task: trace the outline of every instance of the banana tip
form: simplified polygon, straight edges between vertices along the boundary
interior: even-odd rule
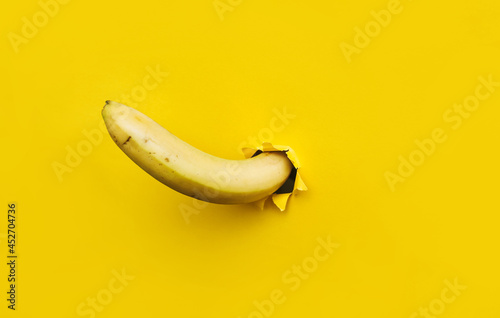
[[[102,109],[101,113],[104,119],[106,118],[106,106],[110,105],[112,102],[111,100],[107,100],[106,99],[105,104]]]

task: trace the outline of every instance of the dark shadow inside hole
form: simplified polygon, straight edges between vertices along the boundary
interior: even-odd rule
[[[293,168],[289,176],[283,185],[275,192],[276,194],[289,193],[293,192],[295,181],[297,173],[297,169],[295,168]]]

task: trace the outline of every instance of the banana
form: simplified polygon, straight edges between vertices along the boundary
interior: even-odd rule
[[[261,153],[251,158],[240,160],[229,160],[216,157],[206,153],[188,144],[175,136],[156,122],[135,109],[113,101],[106,101],[102,113],[108,132],[114,141],[126,155],[144,170],[159,181],[176,191],[191,197],[208,202],[223,204],[237,204],[248,203],[260,200],[272,194],[282,186],[289,176],[293,167],[285,153],[281,151]]]

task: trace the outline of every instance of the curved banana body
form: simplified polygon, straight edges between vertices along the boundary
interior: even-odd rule
[[[216,157],[199,150],[178,138],[154,121],[137,110],[113,101],[107,101],[102,113],[106,126],[113,140],[134,162],[160,182],[181,193],[207,202],[226,204],[236,204],[253,202],[264,198],[270,195],[280,188],[287,179],[292,169],[292,165],[284,152],[265,152],[249,159],[237,160],[229,160]]]

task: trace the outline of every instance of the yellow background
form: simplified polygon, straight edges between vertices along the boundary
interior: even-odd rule
[[[95,317],[260,317],[253,302],[264,302],[275,289],[283,291],[287,301],[274,307],[271,317],[421,317],[419,307],[437,306],[439,317],[490,317],[499,316],[498,204],[500,89],[492,93],[456,130],[442,118],[449,108],[474,94],[480,76],[500,81],[500,3],[494,0],[458,1],[401,0],[399,13],[348,61],[340,48],[343,42],[354,45],[356,30],[375,20],[370,11],[386,10],[391,1],[308,1],[220,0],[233,8],[220,18],[212,1],[74,1],[59,5],[58,12],[15,52],[8,35],[22,35],[23,17],[29,20],[42,9],[36,0],[5,3],[0,15],[2,92],[1,136],[2,140],[0,242],[1,317],[91,317],[76,310],[87,309],[88,298],[109,296],[109,284],[119,287],[114,274],[123,270],[131,277]],[[67,152],[90,140],[81,132],[99,129],[102,107],[107,99],[125,102],[123,96],[140,91],[149,66],[170,73],[135,106],[184,140],[211,154],[232,159],[243,158],[237,147],[254,137],[293,147],[302,162],[302,176],[310,190],[293,197],[285,213],[268,203],[262,212],[253,206],[204,206],[186,222],[180,206],[193,206],[193,200],[165,187],[140,169],[119,150],[107,134],[59,181],[53,162],[66,165]],[[7,310],[6,221],[7,203],[15,201],[18,208],[18,310]],[[386,170],[397,174],[400,156],[407,158],[417,147],[413,140],[429,138],[434,128],[442,128],[448,137],[415,171],[392,191],[385,177]],[[294,292],[281,276],[313,255],[320,237],[341,244]],[[446,305],[441,301],[446,282],[456,281],[467,288]],[[270,135],[270,122],[283,107],[294,118]]]

